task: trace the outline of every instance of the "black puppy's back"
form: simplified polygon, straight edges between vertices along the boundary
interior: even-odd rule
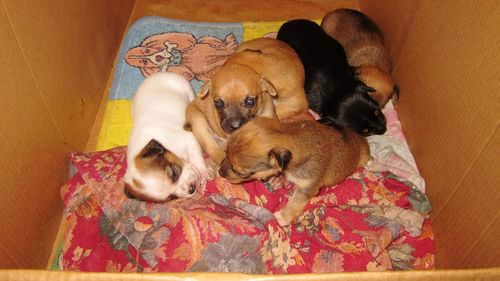
[[[349,64],[344,50],[340,43],[331,37],[316,23],[306,19],[290,20],[280,27],[277,38],[289,44],[296,52],[304,65],[305,75],[305,89],[310,108],[320,114],[322,123],[331,123],[347,127],[363,135],[380,134],[385,132],[385,119],[379,109],[375,101],[368,96],[369,88],[356,78],[355,74]]]
[[[310,108],[322,115],[329,111],[327,107],[335,100],[333,95],[329,94],[331,92],[338,92],[341,87],[352,79],[352,75],[343,47],[335,40],[330,40],[329,35],[324,32],[320,26],[313,22],[308,20],[292,20],[282,25],[278,33],[277,39],[281,40],[292,46],[300,58],[304,66],[305,72],[305,88]],[[324,58],[328,58],[327,63]]]

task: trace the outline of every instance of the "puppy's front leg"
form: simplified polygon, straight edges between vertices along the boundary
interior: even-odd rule
[[[191,127],[193,133],[203,149],[213,160],[219,167],[225,157],[226,156],[224,150],[221,149],[217,143],[214,138],[213,133],[210,129],[208,122],[205,117],[196,107],[193,103],[188,105],[186,113],[186,118]]]
[[[188,139],[189,141],[187,148],[188,152],[188,158],[190,163],[193,163],[194,167],[199,171],[201,176],[205,179],[209,177],[209,172],[206,166],[202,151],[195,138],[193,137]]]
[[[291,95],[287,98],[280,101],[275,100],[276,114],[280,120],[295,116],[303,113],[307,113],[309,107],[304,90],[302,89],[295,89]]]
[[[297,218],[298,218],[309,201],[317,192],[311,192],[310,188],[306,188],[297,186],[292,196],[287,203],[284,208],[274,214],[275,217],[280,225],[283,226],[289,225]]]

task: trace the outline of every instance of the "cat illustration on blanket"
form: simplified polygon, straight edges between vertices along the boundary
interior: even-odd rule
[[[129,65],[139,68],[143,76],[147,77],[154,73],[167,71],[177,73],[183,76],[189,81],[196,79],[200,81],[205,81],[211,74],[214,70],[218,69],[233,52],[238,45],[235,35],[232,33],[227,34],[224,40],[215,37],[205,36],[196,39],[194,35],[189,33],[173,32],[160,33],[148,37],[143,40],[140,45],[129,49],[125,55],[125,60]]]

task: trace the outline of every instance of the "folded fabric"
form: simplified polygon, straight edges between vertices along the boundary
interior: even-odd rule
[[[167,203],[149,203],[127,198],[124,194],[122,177],[126,168],[126,148],[119,147],[106,151],[89,154],[71,153],[71,160],[76,172],[63,189],[65,232],[61,255],[58,264],[60,269],[84,271],[163,272],[205,271],[258,273],[294,273],[410,269],[431,269],[434,265],[434,246],[433,235],[427,215],[431,206],[423,193],[401,182],[390,172],[376,173],[360,168],[351,176],[338,185],[324,188],[310,202],[295,224],[283,228],[278,225],[272,213],[284,206],[294,187],[281,176],[266,182],[256,181],[234,186],[222,178],[213,179],[193,197],[175,200]]]

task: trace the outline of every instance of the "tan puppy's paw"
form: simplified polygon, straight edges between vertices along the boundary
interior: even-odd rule
[[[226,157],[226,153],[223,150],[217,149],[209,152],[209,154],[212,158],[212,159],[217,166],[220,166],[225,158]]]
[[[281,210],[279,211],[274,213],[274,216],[278,222],[281,227],[286,226],[291,224],[292,222],[292,218],[288,216]]]

